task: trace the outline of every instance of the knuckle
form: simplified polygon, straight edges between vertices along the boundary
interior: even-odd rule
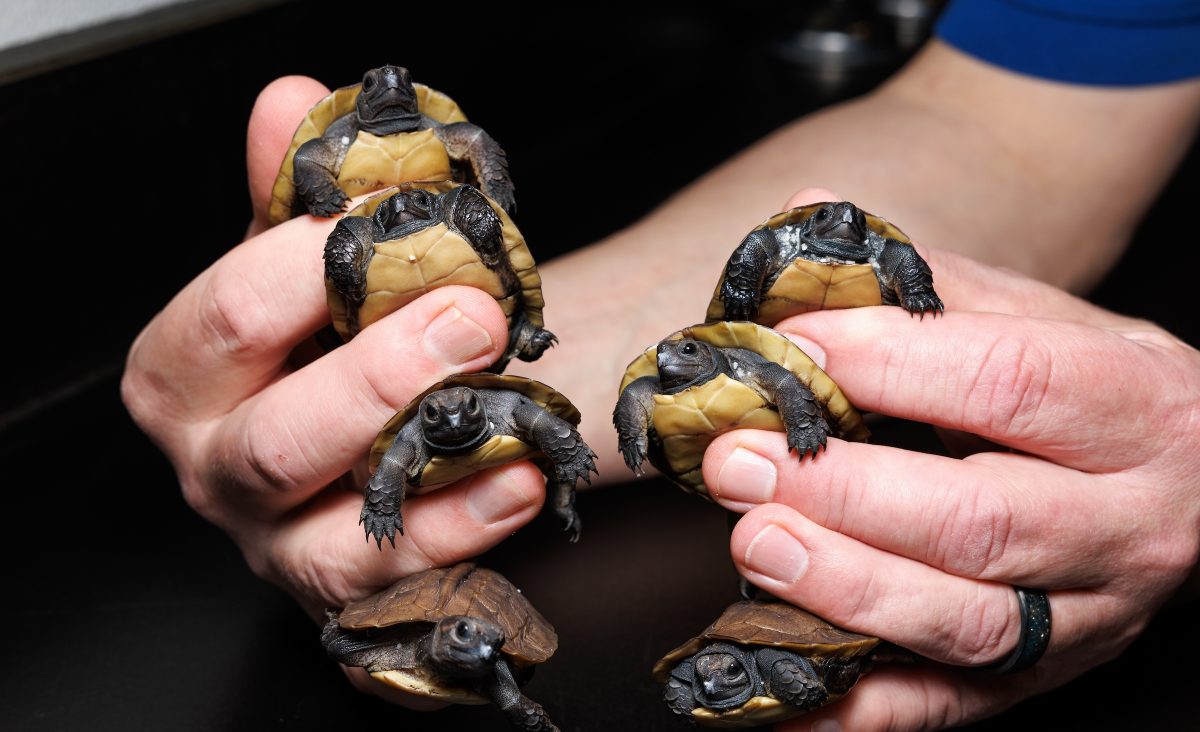
[[[972,398],[965,400],[965,412],[962,416],[962,422],[973,427],[973,431],[1014,436],[1028,435],[1037,425],[1052,383],[1052,358],[1047,348],[1038,342],[1018,336],[1002,336],[992,344],[982,358],[972,383],[968,385]]]
[[[247,559],[256,575],[282,587],[307,600],[329,606],[341,606],[361,596],[363,592],[350,582],[347,569],[353,564],[343,555],[343,546],[329,535],[319,535],[300,545],[289,541],[271,541],[265,551],[247,552]]]
[[[981,588],[978,594],[967,597],[957,616],[957,620],[951,622],[950,656],[954,661],[970,665],[991,663],[1004,655],[1009,649],[1004,644],[1006,639],[1018,637],[1016,625],[1019,621],[1019,614],[1013,610],[1008,602],[998,602],[996,588]]]
[[[931,539],[930,554],[938,564],[959,575],[977,578],[989,578],[998,572],[1002,565],[1011,540],[1013,524],[1013,512],[1004,491],[986,491],[974,489],[960,489],[956,485],[955,490],[950,490],[941,498],[949,508],[944,514],[945,518],[935,529]]]
[[[209,343],[225,355],[236,356],[260,352],[269,349],[276,341],[276,334],[269,316],[269,311],[242,274],[227,268],[218,268],[210,278],[200,301],[199,321],[207,332]]]
[[[265,431],[249,429],[243,432],[243,448],[239,451],[251,484],[266,492],[273,493],[285,493],[301,486],[301,477],[305,471],[302,451],[294,449],[285,449],[276,436]],[[299,455],[299,459],[292,456]]]

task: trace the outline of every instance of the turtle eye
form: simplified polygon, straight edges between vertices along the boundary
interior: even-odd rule
[[[690,341],[683,344],[680,351],[683,355],[689,356],[694,355],[697,351],[697,347],[695,343]]]
[[[818,221],[823,221],[827,219],[830,215],[829,211],[827,207],[821,207],[816,213],[814,218]]]
[[[738,671],[738,664],[733,660],[731,659],[726,663],[725,670],[726,675],[731,677],[736,675]]]
[[[470,625],[465,621],[461,620],[456,624],[454,632],[456,637],[460,640],[465,641],[469,639]]]
[[[438,420],[439,413],[436,407],[431,404],[426,406],[425,412],[426,420],[433,422]]]
[[[467,407],[469,412],[473,413],[478,411],[479,406],[478,399],[473,392],[469,397],[467,403]]]
[[[376,84],[375,78],[374,74],[370,74],[365,77],[362,86],[362,90],[368,92],[372,91]]]

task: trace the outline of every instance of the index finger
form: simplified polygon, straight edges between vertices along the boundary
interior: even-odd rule
[[[1072,323],[999,314],[947,311],[943,317],[921,321],[896,308],[860,308],[848,310],[812,312],[783,322],[779,330],[811,340],[825,351],[827,371],[856,407],[973,433],[1004,445],[1045,457],[1059,464],[1091,472],[1109,472],[1139,465],[1159,431],[1148,411],[1130,407],[1150,403],[1176,375],[1163,372],[1163,361],[1148,358],[1145,346],[1114,331]]]

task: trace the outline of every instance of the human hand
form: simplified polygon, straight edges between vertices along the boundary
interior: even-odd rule
[[[1200,532],[1200,353],[1152,324],[1109,313],[1044,284],[940,251],[926,255],[947,306],[944,318],[917,320],[895,307],[813,312],[781,322],[776,328],[816,347],[808,350],[859,408],[976,434],[1001,446],[960,460],[834,439],[817,459],[798,461],[781,434],[741,429],[721,436],[705,452],[704,479],[723,506],[745,513],[731,536],[731,554],[741,574],[764,589],[853,631],[875,634],[944,664],[884,665],[865,678],[845,701],[782,726],[786,730],[922,730],[957,725],[999,712],[1024,698],[1046,691],[1121,653],[1196,566]],[[1046,655],[1026,672],[1000,677],[954,666],[984,666],[1010,656],[1021,626],[1013,585],[1045,590],[1054,622]],[[827,191],[806,190],[788,206],[837,198]]]
[[[248,171],[255,216],[246,239],[185,287],[147,326],[130,349],[121,394],[135,420],[172,460],[188,505],[232,536],[255,573],[287,590],[316,619],[326,607],[341,607],[415,571],[454,563],[485,551],[535,516],[544,498],[544,480],[539,470],[524,462],[481,473],[439,491],[405,501],[406,533],[382,553],[365,540],[358,522],[365,474],[348,480],[354,490],[336,490],[340,478],[362,463],[379,429],[396,411],[431,384],[451,374],[482,369],[495,360],[508,342],[505,317],[491,296],[468,287],[443,287],[374,324],[351,342],[302,366],[296,362],[296,350],[329,321],[322,268],[322,247],[335,222],[304,216],[266,230],[266,209],[272,183],[299,119],[329,90],[311,80],[291,76],[268,85],[257,101],[248,130]],[[354,677],[361,687],[367,676],[359,669]]]

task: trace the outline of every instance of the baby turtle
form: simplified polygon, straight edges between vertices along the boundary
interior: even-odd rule
[[[624,375],[613,420],[619,434],[619,446],[627,466],[640,476],[642,462],[648,457],[653,465],[686,490],[710,497],[700,470],[705,449],[721,433],[740,427],[786,432],[788,444],[802,458],[817,453],[830,434],[849,440],[865,441],[869,434],[860,416],[834,382],[796,345],[774,330],[748,322],[723,322],[689,327],[672,334],[631,362]]]
[[[886,220],[862,211],[849,202],[826,202],[795,208],[772,217],[749,233],[731,255],[708,309],[705,322],[725,320],[750,320],[770,327],[787,317],[814,310],[885,304],[899,305],[911,313],[936,315],[945,309],[934,289],[931,270],[904,233]]]
[[[339,221],[329,236],[324,252],[327,298],[335,330],[347,341],[367,326],[435,288],[453,284],[474,286],[495,297],[507,317],[510,334],[508,348],[492,369],[501,372],[512,357],[534,362],[557,340],[544,326],[541,280],[533,258],[519,230],[502,208],[471,186],[447,182],[405,184],[372,197]]]
[[[704,632],[668,653],[653,667],[654,680],[665,684],[664,699],[673,712],[704,726],[734,729],[773,724],[836,701],[850,691],[861,675],[868,671],[880,639],[840,629],[803,610],[782,602],[742,601],[729,606]]]
[[[347,198],[407,181],[452,179],[471,180],[510,213],[516,208],[504,150],[481,128],[468,122],[458,105],[446,95],[411,81],[408,69],[396,66],[384,66],[366,71],[361,84],[339,88],[312,108],[297,129],[274,184],[268,219],[272,226],[306,212],[328,218],[342,211]]]
[[[496,704],[519,730],[558,731],[540,705],[522,695],[519,689],[531,678],[535,665],[545,662],[556,652],[558,641],[553,627],[506,578],[496,572],[467,562],[448,568],[435,568],[406,577],[387,589],[336,612],[330,612],[321,639],[330,657],[343,664],[363,667],[378,681],[416,695],[456,704]]]
[[[372,476],[367,485],[360,519],[368,539],[373,535],[380,549],[384,535],[394,545],[395,532],[403,533],[401,506],[406,494],[420,494],[479,471],[529,458],[542,470],[552,488],[552,509],[564,522],[571,542],[579,540],[580,520],[574,506],[577,479],[590,483],[590,473],[595,472],[594,454],[576,430],[581,414],[564,396],[543,383],[518,376],[485,374],[455,375],[427,389],[390,420],[375,440],[368,460]]]

